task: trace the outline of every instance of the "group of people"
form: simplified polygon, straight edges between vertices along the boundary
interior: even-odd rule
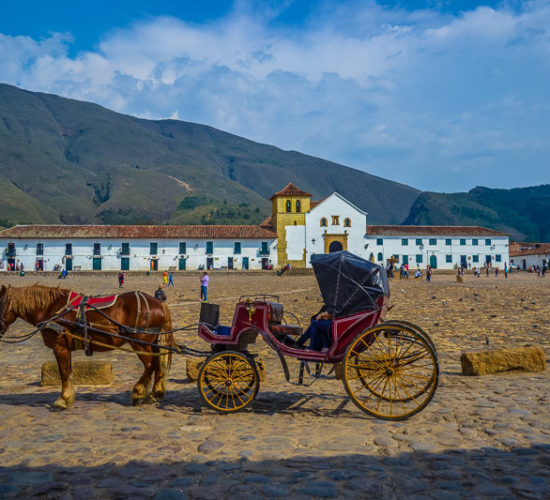
[[[15,262],[8,263],[8,270],[10,271],[14,271],[18,272],[20,271],[24,271],[24,266],[22,262],[20,264],[19,259],[18,261],[14,263]]]
[[[172,286],[173,288],[174,284],[173,278],[173,274],[172,272],[168,273],[168,271],[164,271],[163,274],[163,281],[164,285],[168,287]]]

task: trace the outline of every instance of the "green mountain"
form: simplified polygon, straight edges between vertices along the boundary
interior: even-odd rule
[[[509,233],[513,239],[521,241],[535,241],[539,242],[550,241],[550,185],[539,186],[506,190],[477,187],[466,193],[456,193],[450,194],[426,192],[422,193],[414,203],[404,224],[421,225],[479,225]]]
[[[166,223],[197,224],[220,223],[258,223],[271,213],[269,197],[290,182],[311,193],[316,201],[336,191],[369,213],[369,223],[398,224],[404,220],[421,191],[325,160],[255,142],[202,125],[172,120],[145,120],[113,112],[94,104],[23,90],[0,83],[0,225],[19,223],[102,223],[113,224]]]

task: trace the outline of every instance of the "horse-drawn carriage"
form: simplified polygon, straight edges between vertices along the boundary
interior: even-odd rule
[[[296,336],[303,333],[301,327],[287,323],[284,318],[283,307],[275,296],[241,297],[236,307],[231,327],[220,325],[218,306],[205,304],[202,309],[198,335],[212,345],[212,352],[202,365],[197,380],[200,395],[208,406],[220,412],[232,412],[242,410],[252,403],[259,390],[259,376],[254,357],[247,349],[259,335],[278,354],[288,382],[289,372],[285,357],[301,360],[299,382],[302,378],[304,366],[314,362],[313,376],[319,379],[324,365],[342,364],[340,370],[345,389],[353,402],[363,411],[380,418],[395,420],[407,418],[423,409],[433,397],[438,381],[438,366],[435,348],[432,341],[423,330],[405,321],[383,321],[388,308],[389,288],[384,269],[350,253],[342,251],[324,255],[313,255],[311,260],[326,307],[333,318],[330,335],[331,346],[326,352],[301,348],[296,345]]]
[[[198,336],[210,344],[210,351],[200,351],[175,343],[175,331],[198,327],[184,327],[172,330],[168,308],[146,294],[135,292],[121,294],[117,300],[98,302],[86,297],[74,301],[70,291],[55,288],[33,306],[17,303],[17,289],[1,287],[0,292],[0,339],[14,319],[21,317],[38,328],[26,337],[41,331],[46,345],[54,349],[63,385],[61,397],[55,403],[60,409],[71,405],[74,400],[74,392],[70,384],[70,352],[83,347],[89,352],[118,348],[127,341],[144,364],[144,373],[133,390],[132,397],[135,403],[142,401],[153,373],[155,377],[153,393],[156,397],[164,396],[164,382],[169,366],[168,360],[173,352],[206,357],[200,368],[197,383],[201,397],[207,406],[224,413],[242,410],[250,405],[258,393],[260,379],[254,355],[248,349],[260,336],[278,354],[287,382],[291,377],[285,357],[300,360],[299,383],[302,383],[304,367],[315,379],[320,378],[325,364],[333,368],[338,364],[346,392],[354,403],[365,412],[383,419],[398,420],[410,417],[424,408],[431,400],[437,387],[439,371],[435,347],[428,335],[418,327],[405,321],[384,321],[389,299],[389,287],[384,268],[342,250],[331,254],[312,256],[311,261],[326,308],[332,317],[330,332],[330,348],[326,352],[298,347],[295,339],[304,331],[300,326],[288,323],[282,306],[276,296],[241,297],[235,309],[232,325],[219,324],[219,306],[203,302],[198,329]]]

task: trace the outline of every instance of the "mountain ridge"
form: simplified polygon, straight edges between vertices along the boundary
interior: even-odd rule
[[[465,193],[441,193],[425,192],[421,194],[413,204],[409,216],[405,219],[404,224],[420,225],[430,224],[435,225],[443,223],[447,224],[482,225],[511,234],[512,239],[519,241],[532,241],[541,242],[550,240],[550,220],[547,215],[550,209],[550,183],[536,186],[508,189],[494,189],[478,186]]]
[[[270,213],[269,196],[291,181],[312,193],[318,200],[336,190],[358,205],[371,211],[373,221],[399,223],[408,213],[410,207],[420,192],[413,188],[315,157],[259,143],[207,126],[176,120],[147,120],[114,112],[99,105],[42,93],[28,91],[0,83],[0,183],[20,191],[20,199],[0,200],[0,210],[14,222],[77,223],[258,223]],[[41,209],[38,214],[27,209],[30,196]],[[192,196],[196,206],[190,210],[185,200]]]
[[[337,192],[368,213],[368,224],[459,225],[479,225],[506,232],[516,240],[550,241],[550,226],[545,215],[550,207],[550,184],[506,190],[476,187],[466,193],[442,193],[426,192],[333,162],[295,151],[285,151],[275,146],[257,142],[208,126],[173,119],[151,120],[118,113],[96,104],[39,92],[33,92],[0,83],[0,225],[6,226],[18,223],[107,224],[258,224],[272,212],[269,197],[290,182],[311,193],[315,201]]]

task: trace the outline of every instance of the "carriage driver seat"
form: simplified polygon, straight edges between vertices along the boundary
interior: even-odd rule
[[[219,320],[219,305],[211,303],[203,302],[202,301],[201,306],[199,322],[205,324],[214,334],[228,336],[231,332],[231,326],[224,326],[220,325]]]

